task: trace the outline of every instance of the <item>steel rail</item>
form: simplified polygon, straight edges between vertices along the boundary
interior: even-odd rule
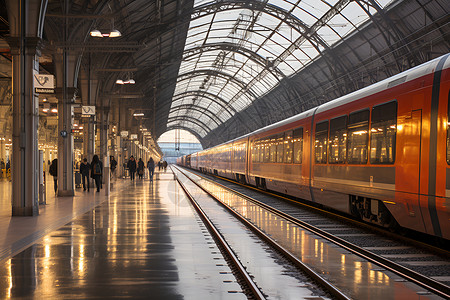
[[[212,194],[189,177],[179,168],[175,167],[178,171],[184,175],[192,182],[220,204],[224,207],[240,221],[254,232],[275,249],[288,259],[296,266],[298,267],[306,273],[323,287],[332,295],[338,299],[348,300],[352,298],[350,298],[329,282],[312,269],[305,264],[299,259],[293,255],[286,249],[269,236],[230,207],[222,202],[217,197]]]
[[[446,299],[450,299],[450,287],[431,278],[423,275],[385,258],[344,240],[318,228],[303,221],[297,219],[287,214],[244,194],[234,190],[224,185],[220,184],[200,175],[196,174],[195,175],[215,184],[248,200],[263,207],[275,214],[288,220],[296,225],[301,227],[347,250],[400,276]]]
[[[211,221],[192,195],[184,185],[179,179],[177,175],[173,172],[176,179],[184,191],[196,210],[211,234],[216,238],[222,248],[226,253],[231,260],[238,271],[251,291],[255,299],[266,299],[260,290],[239,260],[233,251],[224,238]],[[189,179],[184,173],[180,171],[180,172]]]

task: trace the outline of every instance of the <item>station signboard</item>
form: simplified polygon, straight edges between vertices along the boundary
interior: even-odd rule
[[[82,106],[82,117],[87,117],[94,116],[95,114],[95,106]]]
[[[46,94],[53,94],[54,92],[54,76],[52,75],[34,73],[34,83],[35,93]]]

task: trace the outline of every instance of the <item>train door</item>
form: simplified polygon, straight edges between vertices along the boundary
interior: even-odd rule
[[[424,230],[423,220],[420,207],[421,179],[421,175],[422,136],[422,109],[417,110],[412,110],[411,114],[399,119],[398,122],[398,135],[397,148],[399,152],[397,163],[396,176],[396,198],[397,206],[396,210],[406,210],[406,214],[397,211],[398,215],[397,220],[402,226],[408,227],[423,232]],[[397,204],[404,204],[402,208]]]

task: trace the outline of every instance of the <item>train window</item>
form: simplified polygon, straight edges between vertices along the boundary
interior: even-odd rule
[[[363,164],[367,163],[367,155],[368,138],[369,120],[370,110],[364,110],[356,112],[350,114],[348,120],[348,126],[347,147],[348,151],[347,156],[348,163],[353,164]]]
[[[327,161],[327,150],[328,128],[328,121],[324,121],[316,124],[315,141],[315,163],[326,163]]]
[[[343,116],[331,120],[330,123],[329,146],[329,154],[328,163],[345,163],[346,159],[347,133],[347,116]]]
[[[391,102],[373,107],[372,112],[371,124],[370,153],[370,164],[390,164],[394,163],[395,159],[396,130],[397,116],[397,104],[396,100]]]
[[[270,138],[266,138],[264,141],[264,162],[270,162]]]
[[[277,154],[277,162],[279,163],[283,163],[284,153],[284,133],[282,133],[277,136],[277,144],[276,148]]]
[[[293,159],[292,160],[293,152],[293,140],[292,136],[293,134],[292,130],[285,132],[284,149],[284,162],[287,163],[292,163]]]
[[[264,157],[265,145],[265,141],[264,139],[260,139],[260,143],[259,158],[259,162],[263,163],[264,161]]]
[[[251,147],[251,156],[252,162],[256,162],[256,141],[254,140]]]
[[[276,136],[271,136],[270,139],[270,162],[276,162]]]
[[[299,164],[303,163],[302,162],[303,134],[303,128],[299,128],[294,130],[293,131],[293,149],[294,163]]]

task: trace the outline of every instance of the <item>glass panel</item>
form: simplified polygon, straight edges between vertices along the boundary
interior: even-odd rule
[[[264,153],[265,153],[264,162],[270,162],[270,138],[265,138],[264,143],[265,148]]]
[[[392,102],[377,106],[372,108],[371,133],[371,137],[370,164],[391,164],[395,162],[396,125],[397,121],[397,101]]]
[[[283,163],[284,153],[284,133],[282,133],[277,136],[277,144],[276,148],[277,154],[277,162],[279,163]]]
[[[328,121],[324,121],[316,124],[315,141],[315,162],[319,164],[326,164],[327,162],[327,150],[328,128]]]
[[[367,155],[369,118],[370,113],[368,109],[350,114],[348,122],[348,163],[353,164],[363,164],[367,163]]]
[[[284,162],[287,163],[292,163],[293,159],[293,134],[292,130],[285,132],[284,149]]]
[[[303,128],[298,128],[293,131],[293,145],[294,159],[294,163],[299,164],[303,163],[302,162],[303,139]]]
[[[270,162],[276,162],[276,156],[277,158],[276,152],[277,154],[276,140],[276,136],[271,136],[270,139]]]
[[[328,162],[331,163],[341,163],[341,164],[346,162],[346,155],[347,133],[347,116],[343,116],[331,120],[330,123],[329,146],[329,158]]]

